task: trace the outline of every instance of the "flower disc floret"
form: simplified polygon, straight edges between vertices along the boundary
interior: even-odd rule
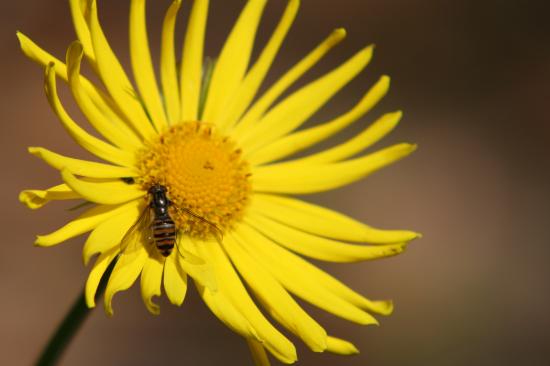
[[[168,195],[175,207],[170,210],[178,228],[187,234],[203,238],[211,233],[211,226],[193,216],[195,214],[225,231],[241,218],[246,207],[251,189],[249,165],[241,158],[241,152],[231,140],[217,133],[214,126],[203,122],[184,122],[171,127],[157,138],[147,143],[145,148],[139,152],[139,167],[141,174],[139,182],[146,191],[154,184],[164,185],[168,191]]]

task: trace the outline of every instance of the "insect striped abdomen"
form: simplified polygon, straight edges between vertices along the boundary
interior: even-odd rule
[[[176,238],[176,227],[174,221],[169,217],[164,217],[162,218],[157,218],[153,221],[152,226],[153,238],[156,246],[160,253],[165,257],[169,256],[171,253],[175,244]]]

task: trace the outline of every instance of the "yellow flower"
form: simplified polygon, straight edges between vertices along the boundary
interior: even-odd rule
[[[267,0],[250,0],[246,4],[212,69],[203,68],[203,47],[209,0],[195,0],[190,14],[180,67],[174,45],[174,31],[181,0],[174,1],[167,11],[162,30],[159,89],[150,55],[145,20],[145,0],[132,0],[130,12],[130,54],[136,90],[111,49],[101,27],[95,0],[70,0],[72,15],[78,39],[69,46],[65,63],[46,52],[21,33],[17,34],[23,51],[29,58],[45,67],[45,87],[49,103],[64,127],[80,146],[107,163],[80,160],[58,154],[37,146],[28,150],[61,173],[62,184],[47,189],[22,191],[20,200],[34,210],[50,201],[83,199],[94,204],[83,214],[51,234],[38,236],[36,245],[48,247],[91,231],[83,249],[84,264],[98,254],[85,287],[87,305],[92,308],[99,281],[111,263],[116,262],[105,291],[105,310],[111,315],[113,294],[129,288],[140,277],[142,297],[149,311],[157,315],[159,308],[151,299],[164,291],[172,304],[182,305],[190,276],[206,304],[223,323],[247,339],[257,364],[268,364],[266,350],[286,364],[297,360],[295,346],[267,320],[249,294],[250,290],[268,315],[305,342],[313,351],[352,354],[359,351],[350,343],[332,336],[297,304],[293,295],[339,317],[360,324],[377,324],[373,314],[388,315],[393,310],[391,301],[370,301],[302,258],[307,257],[330,262],[353,262],[397,255],[418,233],[375,229],[346,216],[290,196],[327,191],[354,182],[410,154],[416,146],[404,143],[355,157],[390,132],[398,123],[401,112],[387,113],[355,137],[329,149],[299,158],[287,158],[324,140],[361,118],[387,93],[390,78],[383,76],[349,111],[332,120],[304,129],[297,129],[369,63],[374,47],[366,47],[338,67],[280,100],[281,95],[346,36],[344,29],[337,29],[257,98],[257,93],[297,13],[300,0],[290,0],[274,32],[255,63],[249,65],[255,34]],[[125,236],[149,206],[149,189],[157,184],[165,187],[171,204],[169,213],[179,231],[176,248],[166,257],[146,238],[150,223],[140,228],[143,239],[128,251]],[[71,118],[61,104],[56,87],[56,77],[66,81],[80,110],[102,138],[88,133]],[[79,72],[84,57],[104,85],[96,85]]]

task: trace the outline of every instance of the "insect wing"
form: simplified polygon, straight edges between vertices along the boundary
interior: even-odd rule
[[[220,228],[214,224],[197,214],[190,210],[190,209],[178,207],[174,205],[172,207],[181,212],[183,212],[191,216],[195,219],[207,225],[211,230],[212,235],[214,236],[216,240],[220,243],[223,241],[223,234]]]
[[[151,210],[147,204],[143,210],[135,223],[131,226],[122,239],[120,243],[120,252],[123,257],[128,257],[133,256],[138,253],[140,248],[144,245],[148,245],[152,238],[151,231],[151,225],[152,219]]]

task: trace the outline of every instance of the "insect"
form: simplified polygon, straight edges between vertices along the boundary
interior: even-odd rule
[[[173,207],[177,211],[182,212],[205,224],[210,227],[212,233],[218,241],[222,241],[222,234],[220,229],[212,223],[188,209],[179,207],[167,198],[167,190],[165,186],[158,184],[154,184],[148,191],[148,197],[149,201],[141,213],[137,221],[126,233],[121,241],[121,253],[127,254],[140,248],[143,243],[150,244],[154,243],[155,247],[163,257],[168,257],[172,252],[175,245],[177,248],[177,240],[178,230],[170,215],[169,207]],[[182,252],[178,249],[179,253],[183,256]]]

